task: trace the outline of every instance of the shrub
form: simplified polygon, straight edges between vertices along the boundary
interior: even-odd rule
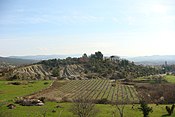
[[[173,104],[171,108],[171,110],[169,106],[166,106],[166,111],[167,111],[169,116],[172,115],[175,105]]]
[[[116,84],[113,83],[111,86],[114,87],[116,87]]]
[[[108,98],[102,98],[104,99],[97,100],[97,104],[106,104],[110,102],[106,99]]]
[[[19,82],[12,82],[9,84],[16,85],[21,85],[23,83]]]
[[[171,115],[171,111],[170,107],[166,106],[166,110],[168,113],[168,115]]]
[[[149,113],[154,111],[152,109],[150,106],[149,108],[146,102],[142,100],[141,102],[140,100],[140,107],[138,108],[141,112],[142,110],[143,116],[144,117],[149,117]]]
[[[48,82],[44,82],[44,85],[50,84]]]

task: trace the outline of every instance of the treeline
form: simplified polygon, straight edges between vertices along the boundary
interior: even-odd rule
[[[175,74],[175,65],[162,65],[162,73],[172,72],[172,74]]]

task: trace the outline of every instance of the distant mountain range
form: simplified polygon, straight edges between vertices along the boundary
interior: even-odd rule
[[[24,59],[37,60],[43,60],[54,59],[57,58],[55,59],[61,58],[59,59],[64,59],[68,57],[79,57],[82,55],[37,55],[33,56],[9,56],[9,58],[13,58]]]
[[[0,66],[9,66],[7,65],[16,66],[30,64],[38,62],[37,60],[21,59],[17,58],[1,57],[0,58]]]
[[[133,61],[137,64],[150,65],[160,65],[165,64],[165,60],[168,64],[175,64],[175,55],[155,55],[151,56],[146,56],[132,57],[127,57],[125,58],[131,61]]]

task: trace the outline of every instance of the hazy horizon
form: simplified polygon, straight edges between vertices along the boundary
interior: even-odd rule
[[[101,51],[104,55],[133,56],[131,57],[138,56],[165,55],[175,55],[174,51],[175,49],[174,43],[175,41],[175,2],[172,0],[137,0],[133,1],[129,0],[124,1],[120,0],[110,0],[106,1],[96,0],[83,1],[77,0],[78,1],[64,0],[65,1],[57,0],[44,1],[40,0],[1,0],[0,5],[0,56],[17,56],[40,55],[71,55],[87,53],[88,55],[97,51]]]
[[[39,56],[37,57],[42,56],[40,57],[45,56],[62,56],[64,59],[65,55],[67,57],[80,57],[85,53],[89,56],[92,54],[96,53],[95,52],[93,53],[89,53],[89,54],[85,52],[84,53],[80,54],[44,54],[46,55],[42,54],[44,55],[39,54],[37,55],[38,54],[34,55],[16,55],[10,56],[12,55],[8,56],[1,56],[0,54],[0,57],[20,57],[18,58],[23,57],[30,57],[35,56],[33,57]],[[175,56],[175,54],[169,55],[148,55],[134,56],[126,56],[128,55],[124,56],[113,54],[108,54],[102,53],[104,57],[117,56],[118,56],[122,58],[133,58],[137,57],[135,58],[140,57],[154,57],[154,56],[156,57],[161,56],[159,57],[167,56],[165,57],[171,56]]]

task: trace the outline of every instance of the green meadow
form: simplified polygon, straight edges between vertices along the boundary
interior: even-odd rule
[[[36,92],[42,89],[46,88],[50,85],[52,81],[29,81],[31,82],[25,81],[0,81],[0,102],[10,101],[11,100],[15,98],[16,97],[18,97],[28,95],[32,93]],[[13,82],[18,82],[22,83],[19,85],[17,85],[9,84]]]
[[[165,81],[166,80],[171,83],[175,83],[175,76],[173,75],[166,75],[165,77]]]
[[[71,113],[70,110],[72,103],[62,103],[50,102],[46,102],[44,106],[19,106],[18,104],[16,108],[12,110],[8,109],[5,105],[1,107],[0,108],[0,117],[2,116],[3,117],[43,117],[44,115],[47,117],[77,117]],[[117,116],[118,117],[119,117],[119,114],[117,110],[116,111],[116,107],[108,104],[96,104],[97,113],[95,117],[112,117],[113,115],[113,111],[115,111]],[[141,117],[143,116],[141,112],[138,109],[139,105],[138,104],[134,106],[134,109],[132,109],[132,105],[126,105],[124,111],[124,117]],[[150,117],[166,117],[167,115],[165,108],[166,105],[160,105],[156,106],[155,104],[150,104],[149,107],[150,105],[153,109],[153,111],[150,115]],[[61,106],[61,108],[56,108],[57,105]],[[174,113],[172,116],[167,116],[170,117],[174,117],[175,115]]]

